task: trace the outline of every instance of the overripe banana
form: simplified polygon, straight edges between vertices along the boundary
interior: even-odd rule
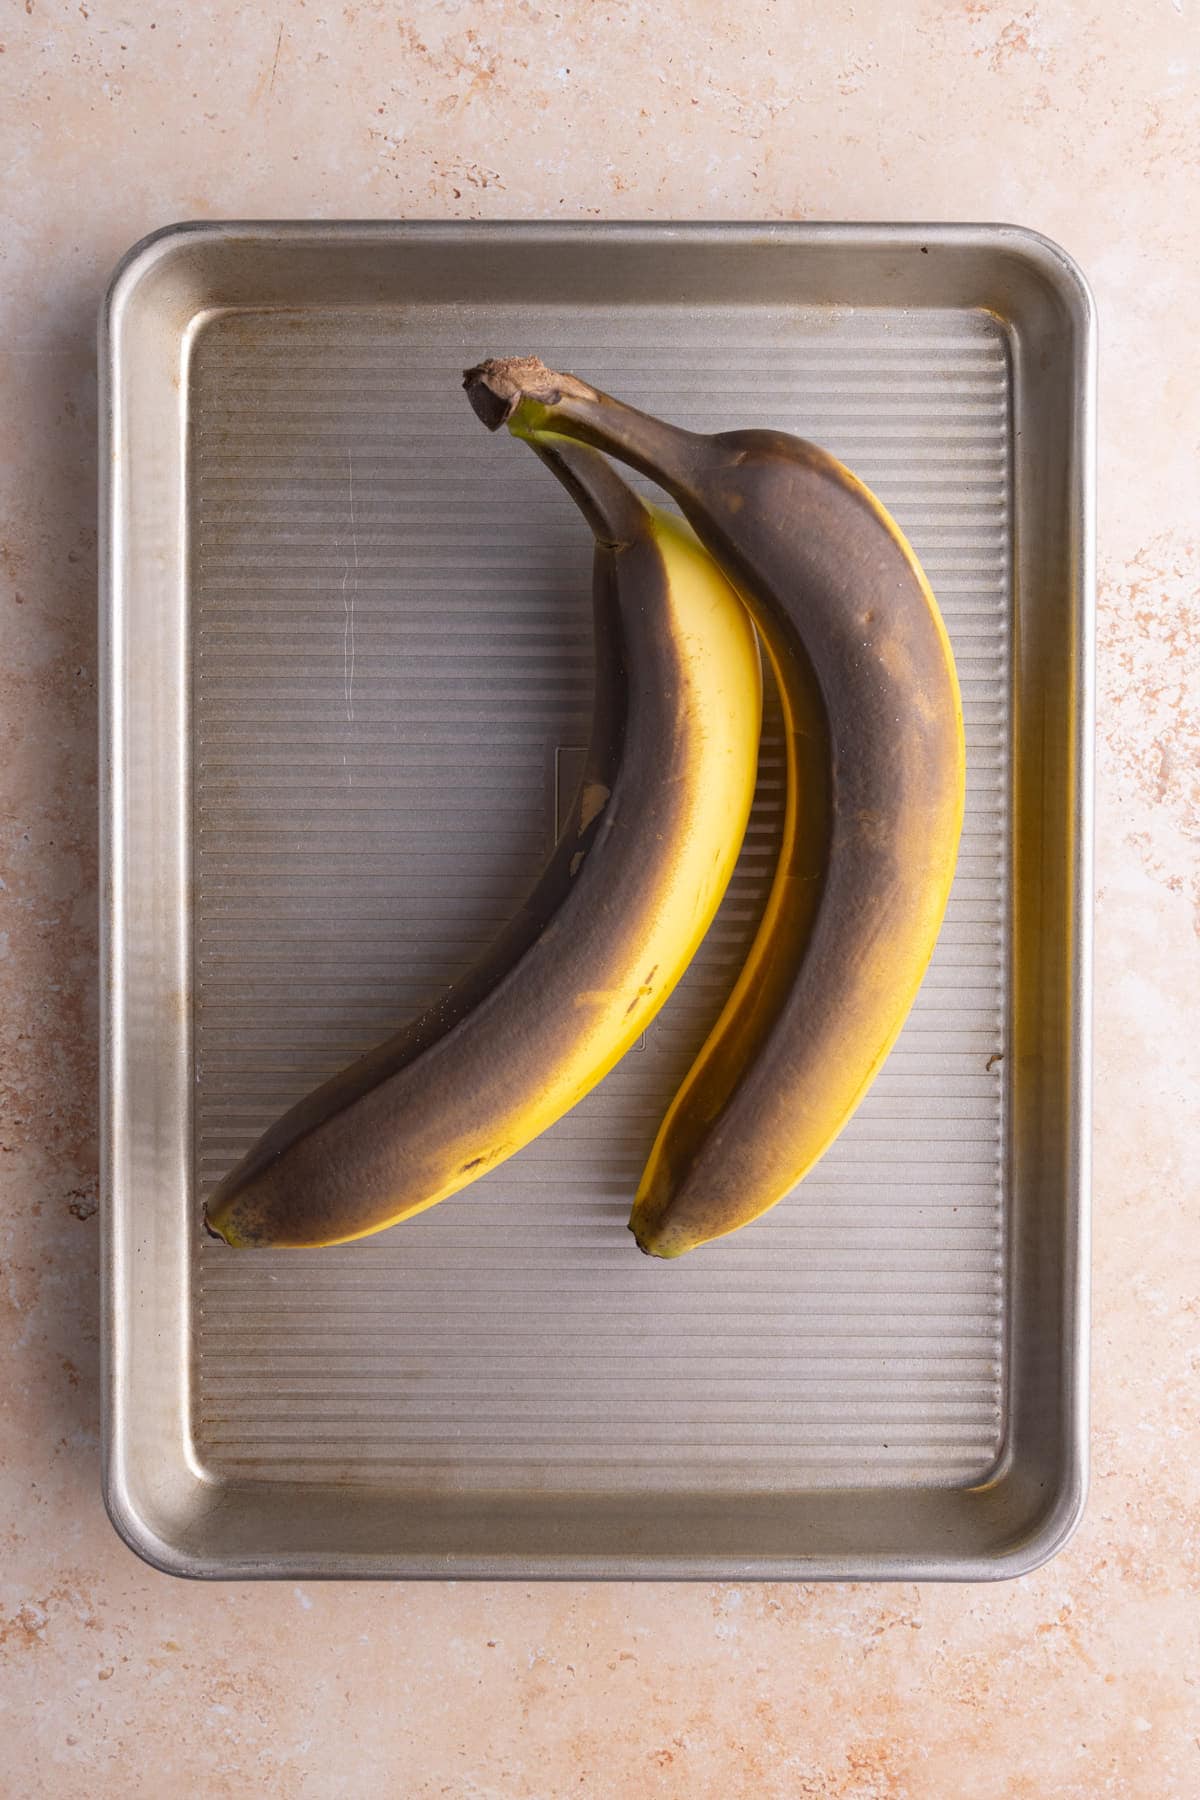
[[[291,1109],[220,1184],[207,1204],[208,1227],[234,1246],[317,1246],[358,1239],[432,1206],[498,1165],[562,1116],[607,1073],[654,1017],[680,978],[715,914],[738,856],[756,784],[762,676],[753,628],[731,587],[682,522],[643,503],[598,452],[545,436],[536,447],[582,509],[595,535],[594,585],[598,667],[595,724],[583,781],[550,865],[527,905],[483,964],[414,1023]]]
[[[963,815],[965,778],[961,699],[949,641],[929,584],[900,529],[870,492],[837,460],[798,438],[765,429],[701,435],[666,424],[530,357],[486,363],[466,373],[464,384],[480,418],[537,444],[544,432],[561,433],[610,453],[657,481],[674,499],[748,605],[771,659],[783,705],[787,754],[787,803],[780,861],[760,926],[742,975],[659,1131],[636,1196],[630,1225],[644,1251],[671,1258],[749,1223],[788,1193],[831,1144],[868,1090],[910,1010],[936,942],[954,871]]]

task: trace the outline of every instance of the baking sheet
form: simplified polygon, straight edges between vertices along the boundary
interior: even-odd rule
[[[132,254],[111,292],[105,338],[109,442],[106,1198],[109,1237],[107,1498],[119,1529],[161,1567],[208,1575],[990,1576],[1025,1569],[1058,1547],[1080,1511],[1084,1481],[1091,401],[1092,321],[1085,287],[1053,246],[1004,228],[208,226],[168,232]],[[915,1010],[870,1097],[798,1193],[751,1229],[673,1265],[639,1257],[623,1224],[653,1130],[743,957],[770,874],[780,798],[778,741],[767,729],[754,822],[726,905],[685,983],[635,1052],[559,1126],[480,1184],[388,1234],[334,1251],[236,1254],[200,1232],[203,1193],[289,1102],[419,1010],[493,936],[540,873],[590,714],[590,544],[570,506],[521,447],[482,433],[458,387],[463,365],[525,349],[696,429],[772,424],[819,440],[875,487],[914,543],[942,604],[964,684],[969,812],[948,920]]]

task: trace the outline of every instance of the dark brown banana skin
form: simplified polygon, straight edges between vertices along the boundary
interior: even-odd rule
[[[961,826],[963,790],[961,703],[944,629],[916,560],[881,507],[842,465],[812,444],[778,431],[742,430],[706,436],[672,426],[528,358],[487,363],[465,373],[464,384],[480,419],[535,441],[543,430],[573,436],[624,461],[664,487],[747,603],[775,669],[790,733],[789,781],[807,815],[775,894],[776,921],[736,1003],[719,1053],[701,1062],[659,1136],[630,1221],[641,1247],[671,1257],[740,1227],[783,1198],[825,1149],[860,1100],[908,1010],[937,936]],[[889,947],[900,975],[888,975]]]

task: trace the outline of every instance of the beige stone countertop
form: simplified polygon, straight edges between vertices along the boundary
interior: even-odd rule
[[[425,0],[281,0],[265,9],[223,0],[9,0],[0,11],[0,1112],[0,1792],[5,1796],[558,1797],[1055,1800],[1193,1800],[1200,1792],[1200,1087],[1195,1050],[1200,997],[1200,0],[860,0],[854,5]],[[1091,276],[1102,320],[1093,1483],[1087,1519],[1066,1551],[1033,1576],[999,1586],[197,1585],[152,1573],[117,1540],[100,1504],[97,1363],[96,309],[109,269],[134,239],[180,217],[1011,220],[1058,238]]]

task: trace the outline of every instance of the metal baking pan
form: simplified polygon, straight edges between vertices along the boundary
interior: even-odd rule
[[[1014,228],[771,225],[209,224],[168,229],[134,249],[114,277],[101,329],[104,397],[106,1499],[118,1531],[157,1567],[187,1575],[984,1579],[1028,1571],[1064,1543],[1084,1503],[1086,1408],[1094,319],[1086,284],[1066,255]],[[768,729],[756,819],[723,913],[688,980],[640,1046],[570,1118],[484,1182],[391,1233],[340,1250],[237,1254],[201,1235],[203,1192],[298,1094],[400,1023],[470,962],[538,875],[590,713],[589,546],[570,505],[521,446],[482,433],[458,389],[465,363],[526,350],[698,428],[773,424],[816,439],[850,463],[894,511],[931,573],[959,659],[967,717],[969,808],[961,861],[942,939],[916,1008],[869,1099],[815,1173],[765,1220],[676,1264],[641,1258],[623,1229],[633,1186],[660,1112],[712,1018],[768,881],[780,790],[777,747]]]

